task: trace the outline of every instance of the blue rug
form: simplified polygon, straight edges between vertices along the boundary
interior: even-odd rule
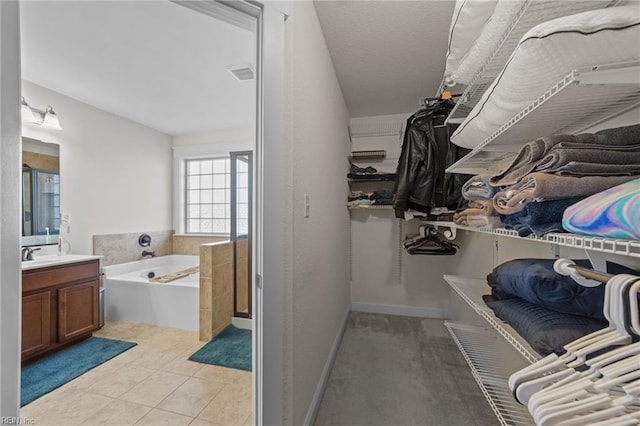
[[[202,363],[216,365],[248,371],[252,371],[252,330],[238,329],[231,324],[218,335],[189,357],[190,360]]]
[[[43,358],[23,367],[21,371],[21,407],[59,387],[136,345],[136,343],[95,337],[90,338]]]

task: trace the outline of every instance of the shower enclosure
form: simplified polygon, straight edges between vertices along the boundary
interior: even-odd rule
[[[252,281],[251,258],[252,237],[251,233],[252,225],[252,152],[248,151],[230,152],[231,192],[231,215],[231,228],[230,233],[233,246],[234,272],[234,317],[251,318],[252,296]]]

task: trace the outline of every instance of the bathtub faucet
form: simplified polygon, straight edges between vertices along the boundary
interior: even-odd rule
[[[150,251],[144,250],[142,253],[142,257],[148,256],[155,257],[155,251]]]

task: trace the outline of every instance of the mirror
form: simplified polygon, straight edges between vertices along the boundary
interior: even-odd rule
[[[56,244],[60,228],[60,185],[59,174],[60,166],[59,145],[28,138],[23,136],[22,165],[22,246],[27,246],[51,244]]]

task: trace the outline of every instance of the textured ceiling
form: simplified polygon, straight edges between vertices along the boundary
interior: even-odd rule
[[[83,102],[171,135],[199,133],[226,128],[253,125],[255,101],[255,80],[240,83],[226,70],[227,66],[255,64],[254,33],[169,2],[57,2],[27,2],[21,2],[22,73],[24,79]]]
[[[411,112],[418,108],[418,97],[434,96],[440,84],[444,70],[448,31],[455,1],[344,1],[314,0],[320,22],[351,117],[358,117]]]

